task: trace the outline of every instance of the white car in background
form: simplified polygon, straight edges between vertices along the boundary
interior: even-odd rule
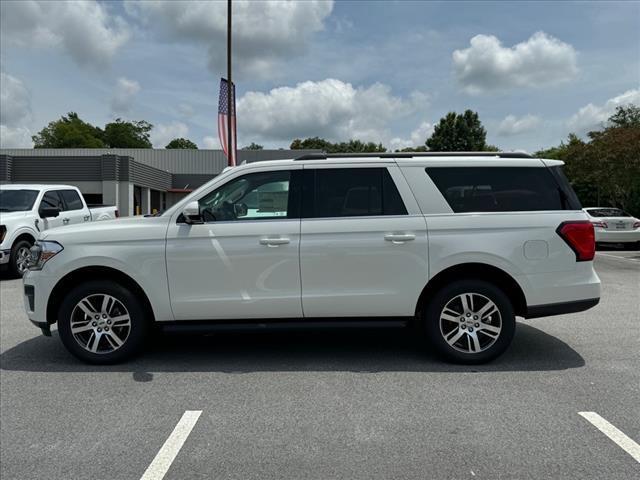
[[[42,231],[63,226],[80,224],[94,221],[116,219],[119,215],[116,206],[88,206],[80,191],[75,186],[61,185],[10,184],[0,186],[0,267],[7,267],[14,276],[22,276],[26,270],[30,249]]]
[[[640,219],[634,217],[622,210],[617,208],[607,207],[592,207],[584,209],[593,225],[595,230],[595,237],[596,243],[609,243],[622,244],[629,249],[640,249]]]

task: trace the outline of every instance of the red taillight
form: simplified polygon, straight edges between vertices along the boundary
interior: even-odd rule
[[[120,217],[119,210],[116,209],[115,212],[115,218],[119,218]]]
[[[606,222],[598,221],[591,222],[593,223],[594,228],[608,228],[608,224]]]
[[[595,255],[595,237],[594,228],[591,222],[586,221],[568,221],[560,224],[556,231],[560,236],[576,254],[576,261],[592,261]]]

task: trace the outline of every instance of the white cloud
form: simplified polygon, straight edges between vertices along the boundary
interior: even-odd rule
[[[26,127],[10,127],[3,124],[0,127],[0,148],[29,148],[33,147],[33,143],[31,139],[31,131]]]
[[[319,136],[329,140],[340,141],[356,138],[364,141],[385,142],[390,136],[388,128],[391,122],[415,112],[419,105],[413,100],[417,98],[424,99],[424,94],[414,93],[409,100],[392,95],[389,87],[379,83],[366,87],[354,87],[350,84],[334,79],[326,79],[318,82],[310,81],[300,83],[293,87],[279,87],[266,92],[248,92],[238,100],[238,118],[239,132],[244,143],[251,141],[282,142],[288,143],[295,138]]]
[[[120,114],[124,114],[130,111],[131,109],[134,98],[141,89],[140,85],[137,81],[128,79],[124,77],[120,77],[117,81],[113,96],[111,102],[112,113],[116,115]]]
[[[208,149],[221,149],[221,146],[218,138],[210,136],[205,136],[203,139],[202,144],[201,144],[203,148]]]
[[[426,139],[431,136],[434,130],[434,125],[424,120],[417,128],[412,131],[409,138],[403,139],[405,138],[395,137],[389,141],[388,149],[393,150],[413,147],[424,146]]]
[[[311,36],[324,28],[324,22],[333,9],[333,1],[314,0],[295,2],[269,1],[252,2],[244,0],[233,1],[233,53],[236,60],[235,71],[241,74],[267,76],[279,61],[288,59],[304,50]],[[218,72],[225,71],[226,59],[226,1],[183,1],[167,2],[126,0],[125,10],[132,16],[156,31],[161,38],[198,44],[208,48],[209,65],[212,70]]]
[[[182,116],[187,118],[191,117],[195,114],[195,110],[193,106],[191,104],[185,103],[183,102],[178,105],[177,110],[178,114]]]
[[[31,133],[27,125],[31,120],[31,98],[28,90],[21,80],[4,72],[0,72],[0,147],[11,148],[32,147]]]
[[[27,0],[21,1],[0,2],[0,28],[3,48],[10,46],[45,48],[54,47],[62,49],[79,65],[103,66],[111,60],[119,48],[128,40],[130,35],[126,24],[121,17],[111,15],[105,6],[93,0],[82,0],[61,2]]]
[[[517,87],[538,87],[561,83],[572,79],[577,73],[577,53],[573,47],[543,32],[536,32],[527,41],[516,44],[512,47],[504,47],[498,38],[492,35],[476,35],[471,39],[469,48],[452,52],[455,76],[466,92],[473,94]]]
[[[591,103],[583,107],[575,114],[570,119],[568,123],[569,128],[575,133],[580,134],[585,134],[590,131],[596,130],[606,123],[607,119],[615,112],[616,107],[630,104],[634,104],[640,106],[640,89],[632,89],[608,100],[602,105],[595,105]]]
[[[28,120],[31,114],[31,107],[30,94],[22,81],[4,72],[0,72],[0,124],[11,126],[16,126]]]
[[[187,138],[189,130],[187,125],[181,122],[173,122],[169,124],[161,124],[155,125],[151,131],[151,141],[154,148],[163,148],[172,140],[176,138]]]
[[[519,135],[520,134],[529,132],[536,129],[540,125],[541,119],[537,116],[528,114],[521,117],[517,117],[513,115],[506,116],[500,123],[497,131],[498,135],[505,136]]]

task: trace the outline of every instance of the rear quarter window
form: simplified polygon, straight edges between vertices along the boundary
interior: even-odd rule
[[[581,208],[568,182],[561,186],[555,175],[547,167],[428,167],[426,171],[454,212],[490,212],[572,210]]]

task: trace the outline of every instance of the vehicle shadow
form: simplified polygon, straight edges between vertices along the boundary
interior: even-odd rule
[[[0,369],[12,371],[45,372],[132,372],[134,380],[149,381],[154,377],[149,372],[219,372],[228,373],[322,371],[338,371],[367,373],[378,372],[454,372],[548,371],[578,368],[585,364],[584,359],[564,342],[532,326],[519,323],[513,343],[508,351],[494,362],[484,365],[466,366],[445,363],[425,348],[418,336],[410,329],[327,331],[226,333],[203,336],[182,335],[162,336],[153,342],[142,355],[126,363],[109,366],[96,366],[84,364],[67,353],[54,331],[54,338],[36,337],[19,344],[0,355]]]

